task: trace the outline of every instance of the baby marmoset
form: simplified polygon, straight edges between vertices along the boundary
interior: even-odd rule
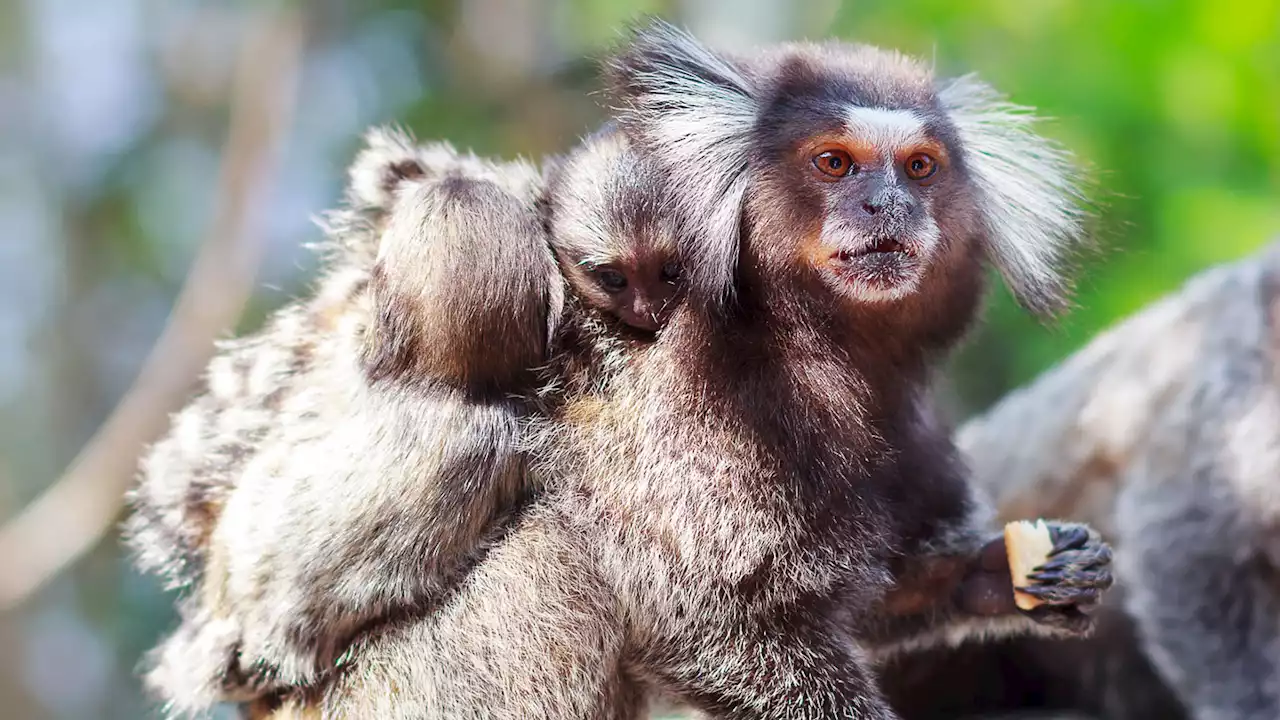
[[[366,295],[381,236],[397,193],[408,181],[421,182],[450,172],[494,182],[528,203],[539,193],[538,177],[527,165],[515,164],[502,172],[492,163],[458,153],[443,142],[416,147],[403,133],[380,129],[367,133],[366,147],[351,167],[343,208],[328,213],[323,224],[330,239],[320,247],[324,256],[323,270],[310,297],[277,310],[257,333],[221,343],[204,376],[203,390],[172,419],[170,431],[150,449],[142,461],[140,481],[129,491],[132,513],[124,528],[143,568],[159,572],[172,587],[187,587],[201,575],[208,537],[230,490],[247,464],[278,428],[284,400],[309,386],[308,376],[320,365],[315,345],[333,334],[345,308]]]
[[[940,84],[922,64],[871,47],[787,45],[743,60],[717,53],[660,23],[640,33],[616,60],[613,85],[638,154],[659,167],[684,266],[683,297],[652,344],[631,348],[623,362],[579,367],[594,383],[576,383],[532,454],[544,490],[436,614],[379,627],[354,646],[352,667],[320,688],[288,699],[285,708],[310,707],[336,717],[636,717],[659,691],[721,718],[890,718],[869,663],[875,655],[973,634],[1083,632],[1090,626],[1082,612],[1109,585],[1107,548],[1085,526],[1051,522],[1052,556],[1027,591],[1048,602],[1028,614],[1015,609],[998,538],[984,530],[956,453],[928,402],[931,370],[977,314],[985,260],[993,260],[1026,305],[1048,307],[1058,299],[1057,253],[1078,235],[1070,165],[986,87],[968,79]],[[1006,607],[968,592],[1004,573]]]
[[[217,699],[245,699],[278,684],[304,683],[332,667],[357,629],[390,614],[412,612],[442,595],[527,492],[520,432],[563,290],[534,205],[541,186],[538,173],[527,163],[487,164],[440,147],[416,148],[392,133],[375,133],[352,171],[352,211],[335,216],[328,265],[315,300],[283,309],[260,336],[236,344],[212,365],[209,394],[195,401],[191,421],[157,446],[133,496],[136,512],[129,531],[146,565],[185,568],[177,581],[195,586],[183,603],[183,625],[159,650],[149,682],[178,707],[197,707]],[[215,478],[198,471],[202,436],[236,449]],[[228,413],[254,412],[258,427],[232,436],[218,436]],[[206,502],[203,487],[217,487],[216,502]],[[173,527],[186,534],[174,543]]]

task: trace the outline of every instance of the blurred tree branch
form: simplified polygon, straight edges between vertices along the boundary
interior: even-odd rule
[[[303,21],[296,11],[281,11],[256,24],[239,53],[232,94],[229,131],[224,149],[213,220],[163,331],[131,388],[61,477],[16,517],[0,528],[0,611],[18,605],[94,546],[110,530],[119,513],[141,450],[165,430],[169,414],[179,407],[211,357],[216,339],[235,325],[254,289],[262,248],[253,226],[253,214],[265,196],[292,119],[304,41]]]

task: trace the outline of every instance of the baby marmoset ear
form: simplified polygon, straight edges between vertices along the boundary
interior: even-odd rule
[[[411,136],[406,131],[392,127],[376,127],[365,133],[365,148],[360,151],[348,172],[348,202],[356,208],[363,209],[389,210],[402,183],[422,178],[426,171],[419,157],[419,149]]]
[[[384,126],[370,129],[364,136],[365,147],[359,153],[348,171],[347,201],[354,209],[388,212],[406,183],[438,178],[443,174],[456,171],[465,163],[478,164],[473,156],[460,154],[450,143],[442,141],[418,144],[410,133],[400,127]]]
[[[984,196],[977,203],[983,210],[985,227],[985,250],[1021,304],[1041,317],[1050,316],[1066,305],[1068,293],[1064,263],[1083,240],[1086,215],[1082,172],[1065,149],[1032,130],[1038,118],[1027,108],[1012,104],[990,86],[970,75],[940,82],[937,98],[957,129],[968,168],[976,189]]]
[[[732,292],[740,241],[739,233],[748,184],[748,156],[760,102],[750,78],[729,58],[715,52],[685,32],[659,20],[633,30],[629,41],[606,63],[605,74],[611,96],[619,105],[619,122],[640,149],[648,154],[666,175],[681,229],[679,250],[684,263],[687,291],[710,300],[727,299]]]

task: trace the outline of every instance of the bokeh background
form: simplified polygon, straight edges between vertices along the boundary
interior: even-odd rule
[[[1175,288],[1197,270],[1251,253],[1280,231],[1280,0],[893,0],[837,2],[832,0],[545,0],[234,2],[203,0],[0,0],[0,716],[7,718],[131,718],[153,716],[134,676],[141,655],[173,622],[170,596],[131,570],[116,541],[120,491],[127,485],[139,446],[152,439],[189,390],[215,336],[251,329],[306,282],[314,260],[304,246],[320,236],[310,217],[335,203],[362,129],[395,120],[422,138],[445,138],[483,154],[538,156],[564,149],[602,118],[592,60],[616,40],[621,24],[641,13],[661,13],[726,48],[797,38],[839,37],[889,46],[933,59],[942,74],[976,71],[1014,98],[1055,119],[1044,127],[1090,165],[1097,183],[1099,251],[1084,264],[1077,310],[1052,329],[1028,321],[998,290],[983,325],[956,361],[946,389],[957,420],[982,408],[1080,346],[1101,328]]]

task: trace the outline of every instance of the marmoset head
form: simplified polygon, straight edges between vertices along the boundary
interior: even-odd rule
[[[608,125],[548,169],[548,207],[551,243],[568,283],[587,304],[615,316],[630,327],[652,332],[662,328],[678,300],[682,270],[677,253],[673,219],[665,208],[659,173],[634,152],[623,133]]]
[[[972,78],[938,83],[926,65],[892,52],[850,44],[789,45],[741,59],[714,52],[674,27],[658,22],[637,32],[608,68],[613,95],[623,104],[621,119],[630,137],[664,171],[683,226],[681,248],[692,288],[713,298],[730,296],[743,270],[768,278],[800,276],[815,279],[845,301],[888,309],[954,274],[978,275],[979,259],[991,258],[1023,304],[1036,311],[1050,311],[1063,302],[1064,284],[1058,273],[1060,255],[1081,233],[1077,178],[1064,153],[1028,128],[1031,118]]]

